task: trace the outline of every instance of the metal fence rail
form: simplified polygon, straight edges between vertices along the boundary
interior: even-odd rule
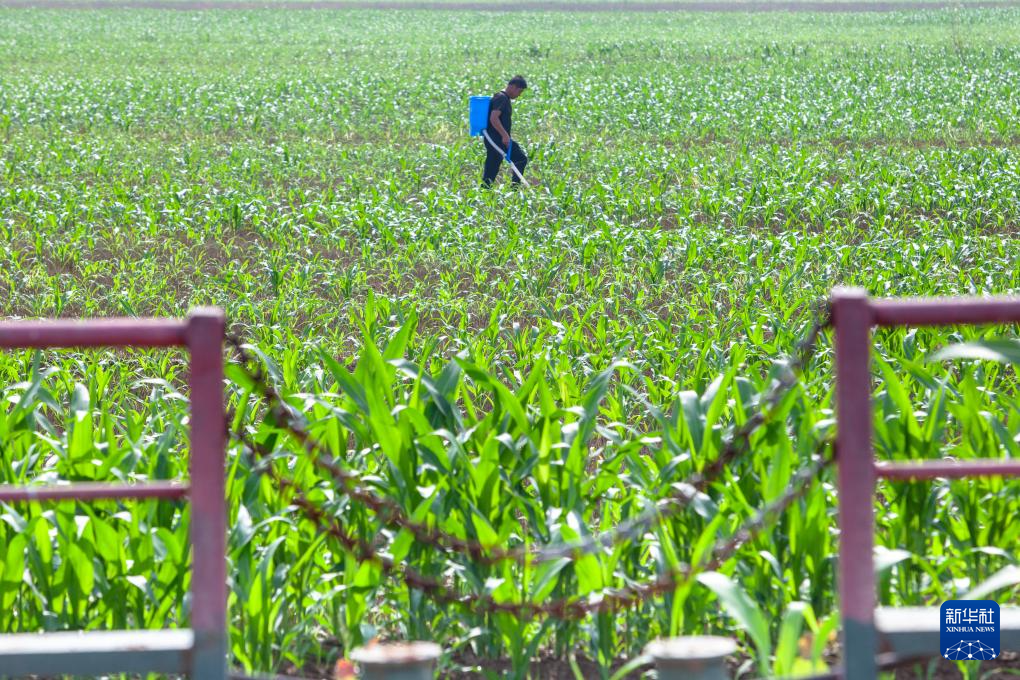
[[[167,480],[134,485],[94,483],[18,487],[0,484],[0,502],[89,501],[111,499],[188,499],[191,503],[192,588],[190,629],[71,632],[0,635],[0,674],[7,676],[72,674],[77,675],[102,675],[114,673],[183,673],[199,680],[224,680],[227,674],[225,453],[226,427],[224,410],[223,365],[224,315],[218,308],[198,308],[186,320],[130,319],[81,321],[18,322],[0,323],[0,348],[183,347],[190,352],[190,484]]]
[[[874,548],[874,493],[878,478],[905,481],[984,475],[1019,475],[1020,467],[1016,461],[951,463],[939,460],[905,464],[877,463],[873,455],[870,356],[872,327],[935,326],[961,324],[1020,323],[1020,298],[870,300],[863,289],[834,289],[832,299],[832,319],[835,330],[838,488],[840,539],[839,578],[846,680],[873,680],[877,675],[876,652],[889,651],[902,656],[939,654],[939,608],[896,608],[876,609],[876,583],[872,557]],[[1002,646],[1020,650],[1020,609],[1002,608]]]

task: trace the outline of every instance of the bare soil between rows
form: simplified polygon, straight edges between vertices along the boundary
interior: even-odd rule
[[[498,0],[487,2],[400,0],[313,0],[269,3],[250,0],[0,0],[0,8],[89,9],[151,9],[189,11],[216,10],[356,10],[360,9],[513,12],[572,12],[591,13],[614,12],[720,12],[741,13],[784,12],[813,12],[836,13],[934,10],[950,8],[1001,8],[1020,7],[1020,0],[980,0],[964,2],[941,0],[919,1],[906,0],[893,2],[849,0],[815,1],[805,0],[748,1],[742,0],[727,1],[679,0],[672,2],[621,2],[610,0],[603,2],[583,2],[547,0],[523,0],[517,3]]]

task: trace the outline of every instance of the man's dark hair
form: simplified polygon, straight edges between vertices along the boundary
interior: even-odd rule
[[[522,89],[522,90],[527,89],[528,86],[523,76],[519,75],[515,75],[514,77],[509,80],[508,85],[516,86]]]

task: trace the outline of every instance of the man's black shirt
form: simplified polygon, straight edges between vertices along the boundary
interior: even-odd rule
[[[510,135],[511,131],[512,105],[510,98],[502,91],[497,93],[491,98],[489,112],[490,120],[492,111],[500,111],[500,121],[507,134]]]

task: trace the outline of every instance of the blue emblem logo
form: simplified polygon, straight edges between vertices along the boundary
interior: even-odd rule
[[[940,652],[943,657],[950,660],[993,660],[1000,654],[1000,608],[997,602],[990,600],[951,600],[943,603],[940,609]]]

